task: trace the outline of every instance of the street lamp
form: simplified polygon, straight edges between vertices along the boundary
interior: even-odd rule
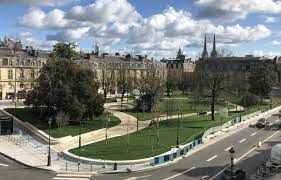
[[[108,123],[110,122],[110,118],[108,117],[106,124],[106,146],[108,143],[108,130],[107,132],[108,128]]]
[[[81,147],[81,119],[80,117],[79,126],[79,150]]]
[[[234,154],[235,152],[234,147],[231,147],[229,151],[231,160],[231,180],[233,180],[233,174],[234,160]]]
[[[50,151],[51,153],[50,146],[50,132],[52,120],[52,118],[49,118],[48,122],[49,128],[48,132],[49,134],[49,140],[48,153],[48,157],[47,166],[51,166],[51,156]]]
[[[179,146],[179,122],[180,124],[179,119],[179,114],[180,110],[178,107],[178,116],[177,121],[178,119],[177,124],[177,136],[176,143],[177,147],[176,145],[177,149]]]

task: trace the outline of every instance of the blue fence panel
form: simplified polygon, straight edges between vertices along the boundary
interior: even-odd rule
[[[196,145],[196,141],[193,141],[193,147],[197,146]]]
[[[190,144],[189,146],[189,150],[193,149],[193,144]]]
[[[180,151],[180,156],[184,155],[184,149],[183,149],[181,150]]]
[[[155,157],[157,158],[154,158],[154,163],[155,165],[159,164],[159,157]]]
[[[164,162],[166,162],[170,160],[170,155],[165,155],[164,158]]]
[[[173,153],[173,159],[177,158],[177,152],[175,153]]]

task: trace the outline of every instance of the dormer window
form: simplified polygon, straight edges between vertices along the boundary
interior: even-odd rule
[[[25,65],[24,61],[21,61],[21,66],[24,66]]]
[[[32,60],[31,65],[32,66],[34,66],[34,62]]]
[[[12,60],[9,60],[9,66],[12,66],[13,64]]]

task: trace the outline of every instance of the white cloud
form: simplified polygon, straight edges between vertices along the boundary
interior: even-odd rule
[[[50,50],[57,41],[49,41],[41,40],[34,38],[32,33],[30,32],[20,32],[19,34],[8,36],[9,37],[13,39],[20,40],[24,46],[32,46],[37,49],[46,50]]]
[[[280,56],[281,54],[281,53],[269,51],[258,50],[254,50],[252,54],[257,57],[267,57],[272,58],[276,56]]]
[[[131,4],[126,0],[96,0],[96,2],[87,6],[84,7],[80,6],[76,6],[71,9],[68,14],[68,18],[75,19],[79,21],[85,21],[92,22],[96,24],[104,24],[112,22],[129,23],[133,23],[139,20],[141,17],[139,14]]]
[[[274,45],[281,45],[281,41],[274,40],[272,43]]]
[[[34,28],[42,29],[47,28],[63,28],[69,26],[70,24],[69,20],[65,19],[65,12],[58,9],[54,9],[48,13],[46,13],[39,8],[35,8],[33,7],[28,10],[27,14],[26,14],[19,19],[19,24],[23,26]]]
[[[69,41],[78,40],[82,39],[86,37],[89,30],[89,28],[87,27],[82,27],[84,28],[70,29],[69,29],[62,31],[57,32],[55,35],[49,35],[47,36],[47,40],[65,41]]]
[[[79,0],[0,0],[0,3],[13,4],[26,4],[31,5],[48,6],[60,6],[66,4],[67,4],[78,1]]]
[[[245,19],[249,13],[257,13],[276,14],[281,13],[281,1],[279,0],[237,0],[233,1],[229,0],[197,0],[195,4],[199,6],[200,7],[199,16],[205,18],[216,18],[224,20],[229,20],[233,21],[239,19]]]
[[[269,16],[265,17],[265,22],[268,23],[273,23],[278,22],[278,19],[275,17],[274,17]]]

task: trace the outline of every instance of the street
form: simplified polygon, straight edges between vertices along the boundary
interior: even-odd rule
[[[124,179],[144,179],[142,180],[150,179],[156,180],[159,179],[165,180],[174,179],[178,180],[195,179],[205,178],[208,179],[219,179],[216,175],[226,167],[230,162],[230,156],[228,151],[231,146],[234,146],[235,152],[235,159],[238,160],[237,166],[244,168],[247,172],[254,173],[257,167],[269,157],[269,150],[263,150],[263,148],[268,146],[268,144],[272,145],[279,141],[280,143],[280,136],[281,134],[276,124],[280,123],[278,117],[274,116],[269,118],[270,126],[261,130],[254,127],[247,127],[207,147],[184,159],[173,165],[156,170],[145,172],[127,174],[109,175],[103,175],[96,177],[97,180]],[[267,139],[261,148],[253,149],[259,142],[264,140]]]
[[[41,170],[33,168],[30,168],[17,163],[1,155],[0,156],[0,180],[16,180],[20,179],[23,180],[47,180],[52,179],[52,178],[55,174],[54,172],[50,171]]]

